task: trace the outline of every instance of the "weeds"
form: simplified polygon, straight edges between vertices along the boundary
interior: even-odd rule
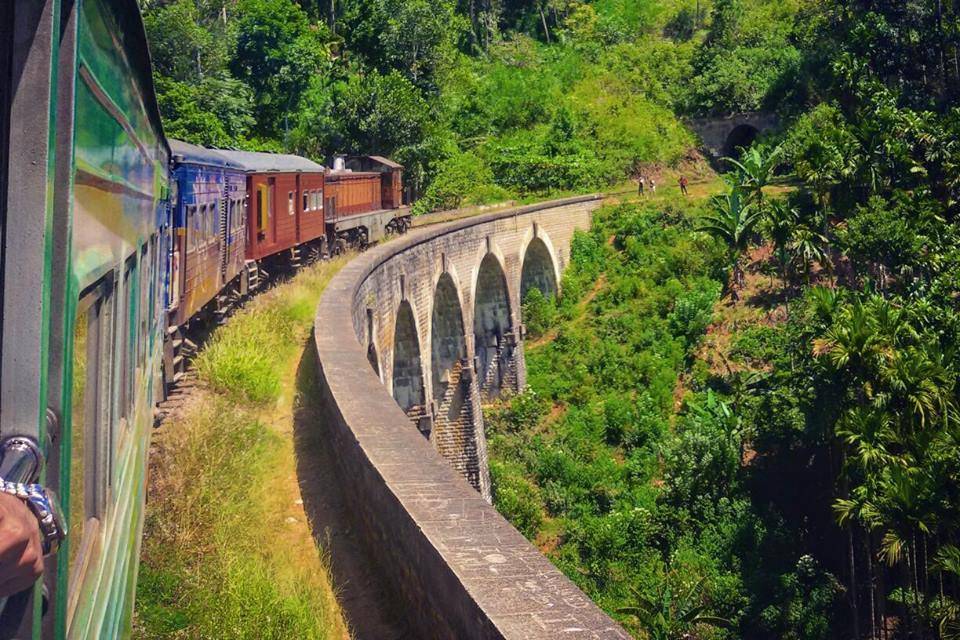
[[[256,299],[215,334],[196,362],[204,387],[197,390],[179,419],[166,424],[155,439],[138,592],[135,638],[348,638],[349,634],[330,582],[328,559],[317,549],[303,523],[302,507],[296,506],[295,464],[290,436],[275,426],[291,418],[289,408],[279,401],[291,383],[290,370],[310,333],[313,310],[323,289],[343,260],[314,267]]]

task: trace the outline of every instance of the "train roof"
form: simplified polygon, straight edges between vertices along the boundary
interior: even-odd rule
[[[226,156],[222,152],[174,139],[169,139],[173,160],[179,164],[198,164],[214,166],[241,171],[245,170],[244,166]]]
[[[381,156],[372,155],[368,156],[368,158],[389,168],[396,169],[401,169],[404,167],[396,162],[387,158]]]
[[[300,156],[289,154],[280,154],[259,152],[220,150],[215,150],[229,160],[239,164],[245,171],[255,173],[278,172],[324,172],[325,168],[321,165]]]

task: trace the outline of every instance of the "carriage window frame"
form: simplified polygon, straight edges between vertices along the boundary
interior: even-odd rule
[[[68,584],[67,619],[68,635],[92,561],[102,549],[101,523],[106,509],[111,457],[109,448],[113,419],[113,383],[116,367],[115,349],[117,288],[116,283],[116,271],[111,271],[98,282],[86,288],[79,297],[74,318],[74,333],[78,320],[86,319],[85,360],[83,406],[83,449],[81,462],[83,506],[82,524],[79,535],[80,547],[75,549],[72,545],[79,539],[75,532],[69,540],[70,550],[67,560]],[[74,478],[73,451],[76,441],[71,422],[70,454],[66,456],[70,461],[70,523],[74,522]],[[76,411],[71,399],[71,415]]]
[[[296,214],[295,196],[295,192],[291,190],[292,191],[288,191],[288,215],[292,216]]]
[[[184,210],[184,222],[183,226],[186,236],[185,244],[187,252],[193,251],[195,243],[195,234],[193,228],[194,219],[196,215],[194,205],[185,205]]]
[[[119,359],[119,371],[117,377],[118,418],[120,422],[129,421],[133,412],[138,325],[138,292],[135,286],[138,280],[139,271],[137,261],[139,250],[135,250],[123,263],[122,295],[119,303],[121,311],[118,315]],[[117,434],[113,434],[113,448],[116,449],[117,441]]]
[[[323,209],[323,189],[318,189],[320,190],[316,190],[317,206],[317,210],[322,211]]]

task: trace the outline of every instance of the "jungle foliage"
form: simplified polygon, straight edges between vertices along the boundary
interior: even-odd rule
[[[685,162],[694,141],[682,118],[764,109],[779,114],[784,127],[725,165],[727,189],[712,201],[661,200],[603,210],[590,233],[577,235],[558,301],[532,295],[523,305],[535,347],[528,352],[530,390],[490,410],[488,426],[497,507],[579,585],[640,638],[939,639],[960,638],[960,455],[957,384],[960,373],[960,234],[956,231],[960,194],[960,6],[951,0],[336,0],[150,0],[145,11],[167,132],[203,144],[292,150],[320,159],[335,152],[378,152],[402,161],[425,210],[534,194],[603,188],[649,167]],[[773,300],[743,297],[748,269],[759,269],[777,286]],[[719,368],[705,361],[704,335],[720,325],[730,334]],[[761,322],[724,321],[760,304],[768,313]],[[794,190],[773,198],[767,185],[780,177],[792,180]]]
[[[958,17],[954,3],[833,2],[797,3],[793,20],[786,18],[784,2],[767,7],[768,37],[782,29],[793,49],[767,53],[792,62],[765,94],[785,118],[784,130],[727,163],[726,191],[707,202],[658,201],[603,211],[590,234],[579,238],[554,313],[533,300],[537,330],[553,339],[528,351],[530,390],[489,410],[495,485],[514,488],[509,500],[496,502],[575,581],[641,638],[956,638],[960,632],[958,377],[960,246],[956,223],[960,174],[958,88]],[[698,83],[721,77],[731,50],[744,57],[750,3],[718,0],[692,63],[699,66],[692,92],[672,105],[678,111],[711,110],[707,100],[695,98]],[[743,298],[748,267],[777,294],[769,299]],[[763,188],[776,176],[791,175],[795,188],[777,198]],[[692,31],[692,18],[679,13],[671,29],[686,38]],[[704,332],[728,332],[705,353]],[[722,91],[723,99],[748,94]]]

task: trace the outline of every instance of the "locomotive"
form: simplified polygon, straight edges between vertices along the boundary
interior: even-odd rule
[[[297,156],[214,150],[165,139],[157,104],[143,25],[136,0],[7,0],[0,3],[0,263],[0,478],[42,492],[55,516],[43,579],[31,589],[0,602],[0,638],[105,638],[129,636],[142,531],[149,442],[158,400],[184,370],[191,325],[222,319],[272,272],[295,269],[301,264],[407,230],[410,219],[402,198],[402,167],[380,156],[335,159],[331,169]],[[58,493],[63,514],[54,507]]]

